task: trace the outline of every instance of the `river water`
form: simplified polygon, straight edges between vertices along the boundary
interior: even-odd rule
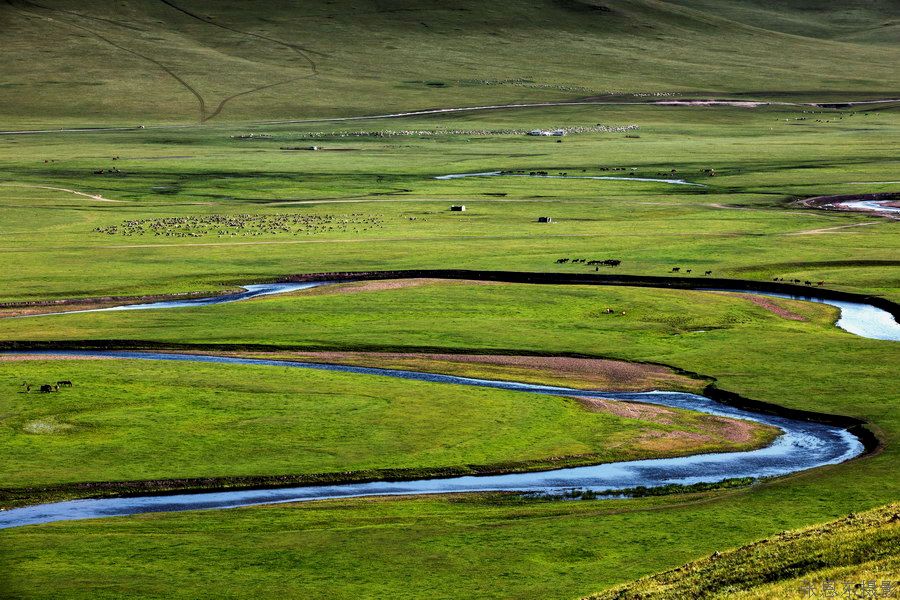
[[[330,371],[562,396],[597,397],[621,401],[636,401],[762,423],[779,428],[783,432],[771,445],[758,450],[704,454],[677,458],[616,462],[593,466],[501,475],[453,477],[400,482],[384,481],[367,483],[122,498],[88,499],[39,505],[0,512],[0,528],[60,521],[157,512],[238,507],[260,504],[366,496],[495,491],[510,491],[551,494],[583,489],[601,493],[630,487],[715,482],[730,478],[779,476],[850,459],[864,452],[862,442],[843,428],[756,413],[727,406],[695,394],[671,392],[616,393],[451,376],[403,370],[189,354],[118,351],[82,351],[46,350],[27,353],[146,360],[184,361],[233,365],[271,366]],[[857,335],[884,340],[900,340],[900,327],[888,312],[867,304],[772,293],[763,295],[826,303],[842,310],[837,326]],[[306,289],[326,282],[247,285],[244,292],[211,298],[168,301],[76,312],[196,307],[237,301],[255,297]]]
[[[858,210],[884,212],[900,214],[900,207],[888,206],[889,201],[883,201],[869,200],[867,201],[858,201],[844,202],[839,205],[852,209]]]
[[[451,174],[433,177],[437,180],[449,180],[473,177],[493,177],[497,176],[512,177],[529,177],[549,179],[578,179],[622,181],[650,182],[702,187],[708,187],[703,184],[689,182],[682,179],[664,179],[620,176],[589,176],[537,175],[510,173],[499,171],[457,174]]]
[[[233,293],[201,298],[179,299],[136,304],[128,304],[102,308],[42,313],[30,315],[23,315],[9,318],[29,318],[68,314],[156,309],[188,308],[229,303],[259,297],[277,294],[283,294],[324,285],[330,282],[307,282],[305,283],[279,283],[251,284],[242,286],[242,291]]]
[[[403,481],[381,481],[367,483],[232,491],[126,498],[86,499],[44,504],[0,512],[0,529],[58,521],[201,509],[217,509],[273,503],[371,496],[499,491],[557,494],[577,490],[604,492],[638,486],[654,487],[670,484],[690,484],[742,477],[773,477],[848,460],[862,453],[865,448],[856,437],[843,428],[752,412],[724,405],[699,395],[673,392],[617,393],[577,390],[569,388],[460,377],[411,371],[285,361],[200,355],[112,351],[46,351],[47,354],[144,360],[186,361],[230,365],[251,365],[311,369],[406,379],[443,384],[485,387],[512,391],[563,396],[597,397],[620,401],[635,401],[767,424],[779,428],[782,433],[770,446],[752,451],[711,453],[675,458],[627,461],[536,472],[486,476],[470,476]]]

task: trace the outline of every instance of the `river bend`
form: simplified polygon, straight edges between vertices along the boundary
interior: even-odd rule
[[[841,427],[754,412],[726,405],[700,395],[676,392],[617,393],[452,376],[414,371],[290,361],[155,352],[44,350],[26,354],[64,355],[79,358],[110,358],[140,360],[184,361],[233,365],[275,366],[397,378],[443,384],[472,386],[571,397],[596,397],[620,401],[635,401],[767,424],[780,429],[782,433],[769,447],[748,451],[711,453],[675,458],[628,461],[527,473],[376,482],[119,498],[85,499],[30,506],[0,512],[0,529],[58,521],[201,509],[219,509],[263,504],[371,496],[500,491],[553,494],[581,490],[601,493],[639,486],[652,487],[674,484],[687,485],[733,478],[781,476],[821,466],[843,462],[862,454],[865,448],[858,438]],[[827,303],[841,308],[841,317],[837,325],[859,336],[900,341],[900,327],[888,312],[867,304],[774,293],[761,294]],[[73,312],[197,307],[232,302],[265,295],[292,292],[328,282],[246,285],[243,292],[208,298],[166,301]]]
[[[676,458],[626,461],[537,472],[484,476],[473,476],[268,489],[224,491],[192,494],[74,500],[13,509],[0,513],[0,529],[58,521],[201,509],[216,509],[274,503],[372,496],[502,491],[554,494],[578,490],[603,492],[632,487],[715,482],[731,478],[780,476],[816,467],[843,462],[863,453],[864,447],[860,440],[843,428],[743,410],[695,394],[671,392],[615,393],[461,377],[412,371],[288,361],[187,354],[119,351],[45,351],[46,354],[88,358],[96,357],[141,360],[187,361],[228,365],[272,366],[382,376],[444,384],[474,386],[530,393],[575,397],[597,397],[620,401],[635,401],[767,424],[778,428],[783,432],[770,446],[750,451],[710,453]]]

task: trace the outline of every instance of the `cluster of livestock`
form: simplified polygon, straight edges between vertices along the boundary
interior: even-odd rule
[[[456,84],[464,86],[480,85],[485,86],[496,86],[505,85],[537,89],[549,89],[561,91],[596,93],[595,91],[589,88],[581,86],[566,84],[553,84],[537,83],[531,79],[523,78],[498,79],[497,80],[487,79],[478,79],[456,80]]]
[[[813,282],[809,280],[804,280],[793,278],[795,279],[788,279],[786,283],[791,283],[798,284],[802,283],[807,286],[814,286],[812,285],[820,286],[824,286],[826,281],[821,281]],[[775,282],[785,282],[785,279],[782,277],[776,277],[772,279]]]
[[[609,167],[601,166],[598,170],[606,172],[613,171],[628,172],[630,176],[635,176],[637,175],[635,167],[628,168],[624,167]],[[655,173],[655,176],[660,177],[671,177],[677,175],[678,169],[673,168],[668,171],[659,171]],[[717,175],[715,168],[703,168],[698,171],[702,175],[714,177]]]
[[[675,92],[652,92],[650,93],[635,93],[629,94],[633,97],[674,97],[680,95]],[[618,94],[622,94],[621,92]]]
[[[673,267],[670,271],[672,273],[678,273],[682,272],[681,267]],[[704,272],[704,276],[709,276],[713,274],[713,270],[707,270]],[[692,274],[693,269],[685,269],[683,272],[687,274]]]
[[[314,215],[298,213],[283,213],[268,215],[236,214],[227,215],[221,214],[129,220],[117,225],[95,228],[94,232],[109,235],[136,236],[150,235],[168,237],[202,237],[207,236],[230,237],[243,237],[289,235],[313,235],[327,233],[353,232],[357,233],[383,228],[383,222],[379,217],[360,213],[345,215]]]
[[[811,117],[801,117],[785,118],[784,121],[807,121],[819,123],[830,123],[837,120],[843,120],[845,116],[849,117],[856,116],[860,114],[864,116],[869,116],[869,113],[858,113],[850,112],[846,113],[842,112],[836,114],[831,111],[825,111],[803,110],[803,114],[828,114],[832,119],[814,119]]]
[[[628,96],[636,98],[665,97],[674,97],[681,94],[674,92],[655,92],[635,93],[618,90],[597,90],[587,87],[569,84],[538,83],[531,78],[518,78],[496,79],[471,79],[455,80],[455,84],[463,86],[511,86],[536,89],[548,89],[560,91],[589,93],[596,96]],[[597,7],[599,11],[603,7]]]
[[[62,380],[57,382],[54,384],[42,384],[36,387],[40,393],[45,393],[58,392],[63,387],[72,387],[72,382],[68,380]],[[23,388],[23,393],[30,393],[32,389],[31,383],[23,382],[21,387]]]
[[[516,135],[533,135],[534,129],[441,129],[439,130],[390,130],[314,132],[302,135],[301,138],[308,139],[363,137],[428,137],[448,135],[475,136]],[[543,131],[552,131],[556,135],[580,134],[585,133],[623,133],[637,130],[641,127],[635,124],[623,125],[607,125],[599,124],[588,126],[556,127],[539,130]]]
[[[597,259],[591,260],[583,258],[576,258],[572,259],[568,258],[560,258],[556,260],[556,264],[576,264],[581,263],[590,266],[598,266],[618,267],[622,261],[617,259],[609,259],[599,260]]]
[[[111,168],[107,168],[105,169],[101,168],[92,170],[92,174],[97,175],[121,175],[124,173],[116,167]]]

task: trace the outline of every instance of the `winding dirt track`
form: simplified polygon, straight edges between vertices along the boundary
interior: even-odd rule
[[[65,188],[41,185],[20,184],[14,183],[2,183],[0,186],[7,187],[19,187],[37,189],[44,189],[65,192],[89,198],[100,202],[121,203],[127,203],[123,200],[105,198],[98,194],[93,194],[82,192],[76,190]]]
[[[620,101],[574,101],[566,101],[505,104],[427,109],[359,116],[257,121],[242,122],[241,125],[246,126],[341,122],[388,119],[467,112],[514,109],[525,109],[547,107],[586,106],[623,106],[672,107],[659,101],[650,102],[640,101],[636,102]],[[86,128],[82,127],[34,130],[0,130],[0,135],[19,135],[49,133],[75,133],[121,131],[144,129],[144,127],[106,127]],[[891,98],[871,101],[851,101],[836,103],[850,107],[862,105],[900,102],[900,99]],[[810,106],[819,107],[829,103],[760,102],[758,106]],[[189,128],[194,125],[164,125],[150,126],[145,128],[159,130]],[[685,107],[707,108],[709,104],[688,103]]]
[[[300,56],[308,63],[311,72],[307,75],[295,77],[270,84],[260,86],[230,95],[219,102],[215,109],[209,113],[201,116],[201,123],[212,119],[220,114],[228,102],[239,97],[304,79],[315,77],[318,73],[317,65],[308,55],[313,52],[299,45],[290,43],[264,35],[240,30],[216,22],[210,19],[203,17],[185,9],[168,0],[159,0],[164,4],[194,19],[219,28],[243,35],[260,39],[286,47]]]
[[[159,0],[176,10],[197,20],[232,32],[261,39],[287,47],[299,55],[308,63],[311,72],[307,75],[299,76],[245,90],[226,97],[219,102],[214,109],[210,110],[202,94],[197,89],[171,68],[158,60],[129,48],[90,28],[67,19],[56,18],[17,6],[10,0],[6,0],[11,7],[20,13],[36,17],[47,21],[83,31],[118,49],[151,63],[166,73],[185,89],[194,96],[198,103],[199,120],[201,124],[214,118],[220,114],[228,102],[237,98],[285,84],[313,77],[318,74],[317,67],[307,54],[312,52],[300,46],[258,34],[243,31],[220,24],[190,12],[166,0]],[[97,17],[79,12],[54,8],[28,0],[18,0],[29,7],[47,11],[55,14],[64,13],[83,19],[96,21],[133,30],[141,30],[137,27],[119,21]],[[127,130],[131,128],[100,128],[87,131]],[[83,130],[60,130],[70,132]],[[1,134],[15,133],[6,131]]]
[[[808,235],[813,235],[833,233],[833,232],[849,228],[874,225],[880,222],[865,222],[863,223],[857,223],[837,226],[813,229],[783,234],[787,236]]]

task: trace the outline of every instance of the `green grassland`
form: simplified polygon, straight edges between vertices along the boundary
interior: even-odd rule
[[[211,122],[373,114],[401,109],[554,100],[594,96],[631,100],[656,99],[654,94],[749,93],[757,97],[877,97],[898,90],[898,9],[893,2],[856,0],[824,5],[803,0],[784,2],[722,2],[637,0],[606,3],[582,0],[517,0],[493,6],[474,0],[453,3],[357,1],[280,2],[255,12],[242,3],[201,0],[104,2],[96,0],[13,0],[0,7],[0,20],[7,35],[0,92],[0,122],[8,126]]]
[[[578,597],[735,546],[877,504],[853,474],[827,469],[745,492],[683,497],[677,501],[655,498],[631,501],[522,502],[490,495],[453,498],[366,499],[187,513],[156,514],[7,530],[0,534],[4,550],[0,555],[6,593],[9,597],[194,597],[204,594],[221,597],[389,597],[569,598]]]
[[[896,572],[900,565],[896,551],[900,538],[900,505],[893,504],[804,530],[784,532],[772,538],[725,553],[720,553],[662,574],[644,579],[622,588],[591,596],[592,600],[731,598],[750,599],[779,598],[794,599],[833,595],[833,597],[890,597],[896,594]]]
[[[871,216],[799,210],[786,204],[794,196],[895,190],[894,180],[898,122],[895,110],[806,113],[792,108],[708,109],[564,107],[328,126],[212,127],[166,132],[63,134],[0,138],[5,160],[0,235],[5,271],[4,301],[216,290],[299,272],[428,267],[584,271],[584,266],[556,265],[557,257],[620,258],[619,273],[663,275],[676,265],[727,277],[824,279],[830,287],[898,297],[896,223]],[[664,363],[718,378],[719,387],[775,404],[868,419],[887,445],[880,455],[744,490],[680,497],[626,501],[509,504],[494,497],[347,502],[183,515],[160,515],[4,531],[0,538],[14,596],[94,594],[196,596],[195,580],[214,581],[211,595],[570,597],[588,594],[789,528],[800,527],[896,500],[897,397],[895,344],[858,338],[834,327],[835,308],[785,301],[776,303],[809,320],[789,321],[739,297],[698,292],[619,288],[455,284],[339,294],[329,288],[211,308],[129,313],[99,313],[0,321],[2,341],[79,340],[272,346],[276,349],[419,350],[585,355]],[[249,236],[205,233],[201,237],[122,235],[125,220],[237,215],[363,216],[378,225]],[[705,189],[636,182],[513,178],[433,181],[438,174],[502,169],[547,170],[598,175],[671,173],[710,186]],[[392,130],[469,131],[599,124],[640,124],[637,140],[620,134],[571,134],[561,143],[515,135],[460,134],[340,137],[339,132]],[[284,463],[270,454],[243,456],[243,465],[275,474]],[[421,452],[444,458],[433,465],[473,460],[477,453],[448,453],[422,441]],[[204,414],[179,394],[170,414]],[[66,188],[123,202],[104,202],[66,192],[18,185]],[[284,151],[281,146],[323,145],[321,152]],[[448,213],[447,206],[460,201],[470,208],[464,215]],[[398,453],[368,465],[405,464]],[[542,213],[555,217],[549,229],[533,222]],[[526,426],[524,440],[552,424]],[[86,555],[92,568],[73,574]],[[345,394],[355,396],[361,388],[352,380]],[[480,451],[504,462],[500,449]],[[609,305],[627,315],[601,315]],[[116,235],[93,231],[119,225]],[[91,173],[116,167],[125,174]],[[279,561],[265,547],[281,549]]]
[[[322,140],[318,126],[283,126],[258,129],[209,128],[162,132],[47,135],[0,138],[0,154],[6,162],[0,185],[0,251],[8,271],[2,299],[15,300],[213,290],[298,272],[429,267],[575,271],[584,267],[555,265],[557,257],[615,257],[624,261],[618,272],[663,275],[673,266],[714,271],[717,276],[767,279],[776,276],[821,280],[843,289],[891,294],[897,286],[895,224],[882,218],[789,208],[788,199],[825,194],[894,191],[898,164],[893,152],[900,128],[896,111],[834,111],[813,115],[786,108],[747,109],[625,108],[563,107],[341,125]],[[209,234],[197,237],[107,235],[93,231],[135,220],[236,214],[373,219],[378,226],[245,236]],[[597,133],[570,135],[561,143],[518,135],[438,135],[335,137],[333,132],[398,130],[465,131],[597,124],[640,124],[640,139]],[[502,169],[654,177],[670,171],[708,188],[637,182],[508,177],[437,181],[437,175]],[[280,148],[320,144],[325,152],[284,151]],[[122,202],[105,202],[46,187],[74,190]],[[465,215],[448,213],[449,203],[466,203]],[[548,227],[534,221],[546,212],[557,221]],[[806,116],[832,122],[791,121]],[[234,138],[249,133],[273,137]],[[93,174],[116,167],[121,173]],[[715,168],[715,178],[702,171]]]
[[[24,496],[17,490],[83,482],[332,474],[348,480],[360,472],[405,471],[407,476],[473,471],[470,465],[497,470],[533,469],[552,464],[583,464],[751,447],[771,440],[774,430],[766,427],[751,430],[752,441],[742,443],[728,440],[720,419],[679,410],[658,421],[588,411],[572,399],[365,376],[269,367],[200,365],[148,362],[31,360],[0,363],[3,390],[0,479],[7,494]],[[22,382],[58,381],[61,377],[75,382],[75,386],[50,395],[16,393]],[[691,441],[676,436],[661,446],[658,438],[677,432],[696,434]]]
[[[829,307],[785,301],[781,305],[809,318],[808,322],[786,321],[737,297],[697,292],[541,286],[451,284],[339,295],[326,291],[185,311],[57,316],[4,322],[4,329],[26,327],[10,337],[35,336],[53,318],[52,337],[91,337],[73,326],[108,328],[103,335],[212,342],[254,340],[295,347],[364,347],[469,349],[580,353],[669,363],[717,377],[719,387],[790,407],[855,416],[871,421],[887,446],[878,455],[740,490],[638,500],[521,503],[491,496],[394,500],[360,500],[186,514],[154,515],[8,530],[0,533],[4,559],[15,565],[9,587],[18,596],[40,597],[44,588],[57,593],[187,597],[197,593],[198,577],[213,595],[294,595],[432,597],[576,597],[789,529],[891,502],[900,492],[895,474],[897,433],[900,428],[896,391],[883,384],[896,376],[895,344],[854,337],[831,326],[836,311]],[[598,313],[606,305],[627,307],[627,316],[604,321]],[[74,576],[72,569],[83,561],[90,565]],[[54,369],[69,368],[70,363],[55,363]]]
[[[247,3],[198,1],[12,0],[1,5],[0,130],[125,126],[131,130],[0,134],[0,302],[222,291],[295,273],[428,268],[595,272],[591,266],[555,263],[558,258],[621,259],[620,274],[664,275],[676,266],[728,278],[825,280],[827,287],[900,299],[898,221],[870,215],[799,209],[791,201],[809,196],[900,191],[900,102],[831,109],[797,105],[682,107],[620,104],[707,97],[803,102],[900,98],[900,13],[894,1],[730,0],[513,0],[509,2],[284,1],[249,11]],[[680,571],[632,584],[634,594],[695,589],[701,577],[710,595],[795,596],[803,579],[897,579],[896,525],[886,509],[806,532],[777,534],[893,503],[900,497],[897,343],[856,337],[835,327],[836,308],[784,300],[772,304],[801,318],[790,320],[735,294],[649,289],[430,282],[410,287],[364,291],[344,285],[213,307],[0,320],[0,343],[190,344],[207,349],[290,355],[294,351],[327,350],[569,355],[659,363],[715,378],[717,387],[785,407],[863,418],[884,444],[873,456],[742,488],[623,500],[555,501],[500,494],[348,500],[58,523],[0,531],[0,597],[208,597],[579,598],[698,560]],[[686,412],[672,426],[596,413],[559,398],[278,368],[48,359],[0,362],[0,487],[15,490],[101,480],[403,472],[419,474],[477,466],[534,467],[577,456],[593,461],[644,455],[638,440],[648,432],[703,429],[702,417]],[[614,103],[539,107],[347,121],[286,122],[439,107],[579,100]],[[504,177],[436,180],[440,174],[500,171],[567,173],[563,178]],[[21,380],[76,381],[58,394],[17,394]],[[684,178],[701,186],[575,178],[631,175]],[[588,128],[614,127],[555,139],[522,136],[530,128]],[[517,377],[522,372],[456,365],[467,374]]]

